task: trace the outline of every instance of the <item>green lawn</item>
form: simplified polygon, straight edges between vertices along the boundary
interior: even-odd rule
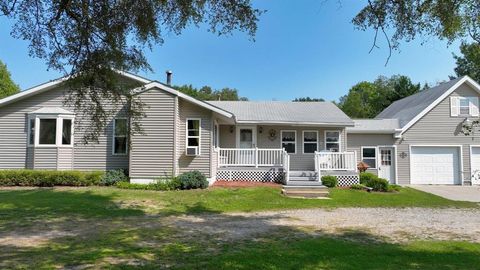
[[[89,268],[135,269],[139,268],[154,269],[162,268],[185,269],[417,269],[477,269],[480,264],[480,245],[474,243],[445,241],[439,242],[426,241],[395,244],[364,232],[349,232],[344,235],[312,235],[298,228],[275,226],[266,234],[235,240],[226,240],[202,231],[201,224],[193,224],[197,231],[186,231],[166,221],[182,214],[215,213],[220,216],[227,212],[253,211],[321,207],[479,207],[473,203],[451,201],[406,187],[401,192],[385,194],[336,189],[331,190],[331,200],[298,199],[282,197],[278,188],[250,188],[228,189],[218,188],[205,190],[161,192],[92,187],[88,188],[66,188],[19,190],[0,190],[0,269],[19,268],[47,269],[79,266]],[[28,236],[35,235],[39,232],[63,232],[59,236],[50,238],[41,234],[30,243]],[[28,240],[20,239],[2,243],[4,236],[12,232]]]

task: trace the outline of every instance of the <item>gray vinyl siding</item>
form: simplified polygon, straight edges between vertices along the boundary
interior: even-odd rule
[[[361,148],[367,146],[371,146],[378,147],[376,146],[395,145],[395,140],[392,134],[355,134],[349,133],[351,134],[347,134],[347,140],[348,142],[347,151],[352,151],[356,152],[357,159],[357,163],[361,161],[362,155]],[[377,169],[369,169],[366,171],[376,174],[378,173]],[[379,157],[377,157],[377,164],[379,161]]]
[[[151,179],[164,176],[171,176],[173,172],[174,118],[175,108],[174,96],[162,90],[153,89],[142,93],[137,96],[145,104],[144,111],[145,115],[141,120],[143,134],[134,134],[131,139],[130,160],[130,175],[132,179]]]
[[[62,147],[57,149],[57,169],[60,170],[72,170],[73,168],[73,148],[71,147]]]
[[[33,148],[27,146],[27,114],[43,107],[60,107],[72,111],[74,110],[63,104],[64,98],[64,89],[61,85],[55,88],[1,107],[0,108],[0,169],[13,169],[30,168],[55,169],[57,164],[51,161],[56,157],[57,153],[47,153],[47,149]],[[107,170],[117,168],[128,168],[128,156],[112,156],[111,151],[111,141],[112,127],[111,120],[105,132],[99,136],[99,144],[95,143],[84,144],[83,140],[84,130],[89,124],[89,120],[78,114],[75,119],[74,130],[73,168],[80,170]],[[66,161],[62,160],[62,166],[66,166]]]
[[[49,170],[56,170],[57,168],[57,148],[55,147],[37,147],[39,148],[35,148],[34,157],[34,168],[36,169]]]
[[[303,154],[303,131],[318,131],[318,143],[319,151],[325,149],[325,131],[340,131],[340,147],[341,151],[346,151],[346,140],[345,129],[331,128],[307,127],[309,126],[302,127],[282,126],[259,126],[257,128],[257,148],[277,149],[281,149],[281,130],[295,130],[297,134],[296,141],[296,154],[290,153],[290,170],[314,170],[314,154]],[[224,148],[236,148],[236,126],[231,134],[230,129],[230,125],[220,125],[220,146]],[[274,139],[269,138],[269,134],[272,129],[275,131],[276,135]],[[264,130],[260,134],[260,127]]]
[[[208,177],[212,176],[211,172],[212,138],[213,123],[212,122],[212,112],[197,105],[191,103],[182,99],[179,99],[179,119],[177,129],[178,133],[177,150],[179,173],[197,170],[201,172]],[[200,155],[196,156],[188,156],[185,154],[186,148],[186,122],[188,118],[201,118],[201,130],[200,151]]]
[[[400,184],[410,184],[410,166],[409,161],[410,159],[409,146],[414,145],[462,145],[463,169],[463,179],[470,182],[470,145],[480,144],[480,133],[478,132],[470,136],[466,136],[461,133],[460,134],[462,123],[466,117],[454,117],[450,116],[450,97],[447,97],[405,132],[401,141],[398,146],[397,151],[398,180]],[[467,84],[463,84],[455,91],[450,96],[478,96],[478,93]],[[398,156],[403,152],[409,155],[404,158]]]

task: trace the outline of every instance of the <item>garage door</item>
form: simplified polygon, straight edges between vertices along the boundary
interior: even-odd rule
[[[471,164],[472,180],[472,184],[476,185],[480,184],[480,147],[472,147],[471,150]]]
[[[411,147],[411,184],[460,184],[459,165],[460,165],[459,158],[459,147]]]

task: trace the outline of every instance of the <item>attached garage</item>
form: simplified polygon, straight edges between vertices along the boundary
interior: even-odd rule
[[[479,185],[480,183],[480,146],[472,146],[470,150],[471,152],[471,157],[470,155],[471,161],[471,176],[472,176],[471,180],[473,185]]]
[[[442,184],[457,185],[461,184],[461,174],[460,147],[456,146],[412,146],[411,149],[410,165],[411,179],[411,184]]]

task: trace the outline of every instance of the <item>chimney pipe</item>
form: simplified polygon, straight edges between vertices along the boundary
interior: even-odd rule
[[[167,70],[166,72],[167,78],[166,83],[167,85],[171,85],[172,80],[172,76],[173,72],[171,70]]]

